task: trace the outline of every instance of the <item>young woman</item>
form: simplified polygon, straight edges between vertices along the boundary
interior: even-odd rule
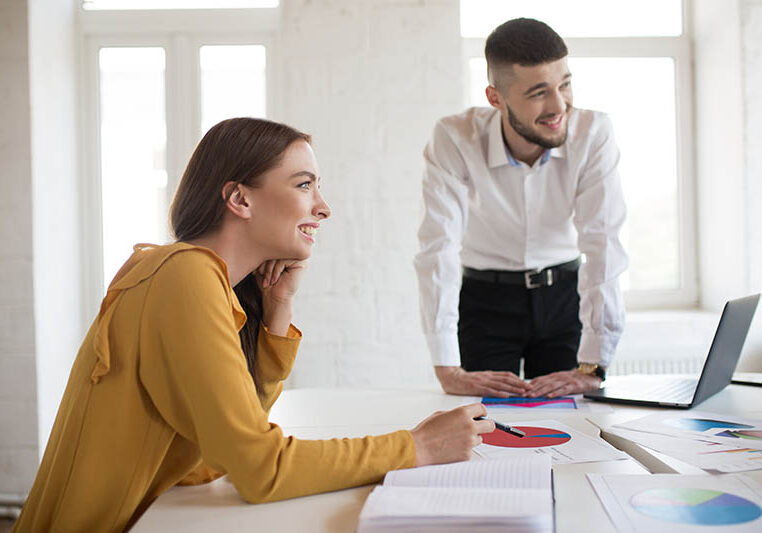
[[[377,482],[388,470],[467,459],[481,433],[494,430],[493,422],[473,420],[486,412],[480,403],[433,415],[412,430],[356,439],[302,440],[284,436],[278,426],[268,422],[268,413],[292,367],[302,333],[291,324],[293,298],[321,222],[331,214],[319,191],[319,173],[308,136],[280,123],[240,117],[221,122],[207,133],[193,154],[179,186],[171,210],[171,223],[178,242],[166,246],[139,245],[113,280],[76,359],[37,477],[14,531],[120,531],[129,528],[163,491],[181,482],[207,481],[226,473],[246,502],[263,502]]]

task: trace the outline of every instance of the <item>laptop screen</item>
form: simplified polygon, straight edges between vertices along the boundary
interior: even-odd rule
[[[745,298],[729,301],[725,306],[695,393],[693,404],[697,404],[718,392],[729,384],[742,350],[760,295],[756,294]]]

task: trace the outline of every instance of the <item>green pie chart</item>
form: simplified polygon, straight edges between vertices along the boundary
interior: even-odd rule
[[[644,515],[667,522],[709,526],[717,526],[739,524],[757,520],[762,516],[762,509],[754,502],[727,492],[697,488],[659,488],[645,490],[632,496],[630,503],[633,508]]]

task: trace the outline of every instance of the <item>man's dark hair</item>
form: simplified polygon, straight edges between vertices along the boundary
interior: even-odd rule
[[[526,18],[516,18],[508,21],[495,28],[487,38],[485,48],[485,55],[491,75],[489,79],[494,80],[498,71],[509,68],[515,64],[523,66],[532,66],[558,60],[568,55],[568,50],[562,38],[551,28],[546,24],[538,20]]]

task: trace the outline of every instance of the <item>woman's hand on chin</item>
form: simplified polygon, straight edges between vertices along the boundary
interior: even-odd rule
[[[264,323],[273,334],[284,336],[288,330],[292,315],[291,302],[297,291],[301,276],[307,264],[307,260],[281,259],[264,261],[256,270],[255,274],[262,290],[263,316]]]
[[[268,294],[271,297],[280,300],[291,300],[296,293],[301,276],[307,264],[307,260],[283,259],[264,261],[257,269],[255,273],[257,277],[264,294]]]

